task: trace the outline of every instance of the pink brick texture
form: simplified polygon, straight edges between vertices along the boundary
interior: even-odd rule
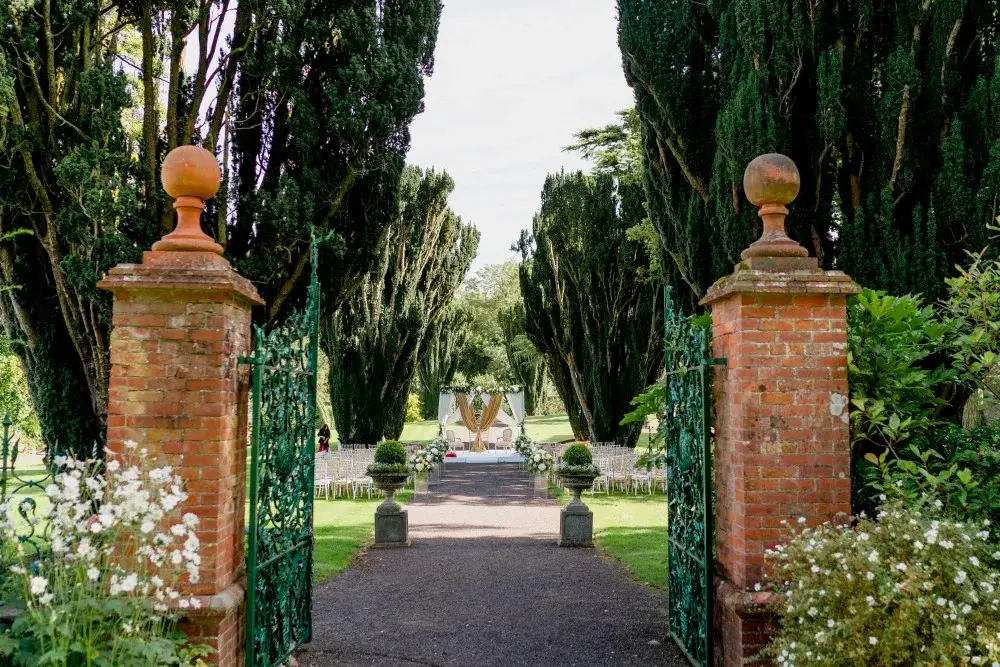
[[[211,253],[184,252],[147,252],[141,265],[117,265],[99,286],[114,293],[107,445],[112,452],[120,452],[126,441],[135,440],[162,464],[174,466],[184,480],[188,499],[182,509],[200,517],[201,566],[198,584],[182,584],[183,593],[202,597],[204,612],[184,625],[198,640],[219,649],[213,658],[220,666],[241,663],[242,589],[240,578],[245,574],[243,546],[247,440],[248,370],[238,365],[238,358],[249,353],[251,342],[251,307],[261,301],[249,282],[235,274],[224,259]]]

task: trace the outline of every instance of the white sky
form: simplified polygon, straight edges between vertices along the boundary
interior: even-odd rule
[[[486,265],[517,258],[509,249],[523,228],[530,228],[546,173],[587,167],[578,154],[562,152],[580,129],[615,122],[615,112],[633,104],[632,92],[625,82],[617,42],[616,8],[613,0],[445,0],[436,49],[434,75],[426,81],[425,111],[412,122],[409,164],[447,170],[457,184],[449,202],[453,211],[482,230],[482,239],[471,273]]]

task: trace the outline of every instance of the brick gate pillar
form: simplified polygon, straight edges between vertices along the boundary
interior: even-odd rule
[[[175,199],[178,227],[143,254],[142,264],[119,264],[98,285],[114,294],[107,443],[112,452],[120,452],[125,441],[134,440],[183,477],[189,498],[183,508],[201,518],[197,532],[201,545],[200,582],[178,586],[184,595],[200,596],[201,609],[182,626],[195,641],[213,646],[217,651],[212,660],[223,666],[242,664],[243,637],[244,515],[246,471],[248,374],[237,366],[238,357],[250,353],[251,307],[263,303],[251,283],[234,272],[222,254],[222,248],[201,231],[200,219],[205,199],[213,197],[220,183],[219,164],[207,150],[187,145],[172,151],[163,162],[162,179],[165,190]]]
[[[779,543],[783,520],[793,524],[803,516],[810,526],[850,513],[850,452],[847,398],[846,297],[860,290],[843,272],[820,270],[816,259],[784,233],[786,206],[799,192],[799,173],[791,160],[780,154],[758,156],[746,169],[743,187],[750,202],[759,207],[764,226],[763,236],[744,251],[734,273],[713,285],[701,302],[712,311],[714,356],[727,358],[727,365],[716,372],[715,399],[716,649],[717,663],[728,666],[747,664],[768,643],[773,619],[765,610],[768,593],[755,591],[755,585],[762,582],[765,550]]]

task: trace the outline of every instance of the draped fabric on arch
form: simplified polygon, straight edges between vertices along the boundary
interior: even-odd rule
[[[438,414],[438,418],[441,434],[443,434],[452,416],[452,405],[454,401],[454,394],[449,392],[440,394],[439,399]]]
[[[481,416],[478,420],[468,394],[458,394],[458,403],[463,422],[470,432],[475,434],[475,441],[472,451],[485,451],[485,447],[482,442],[482,431],[489,428],[495,420],[500,409],[503,396],[499,394],[490,395],[489,401],[485,405]]]
[[[523,428],[523,424],[526,416],[525,411],[525,399],[524,390],[514,393],[510,392],[506,393],[506,398],[512,412],[515,423],[515,436],[520,436]]]
[[[477,451],[482,451],[486,449],[482,444],[482,432],[490,428],[496,418],[501,406],[503,398],[503,394],[493,394],[484,408],[480,420],[477,431],[476,442]]]
[[[476,417],[469,395],[463,393],[458,395],[458,405],[463,424],[471,433],[476,431],[478,427],[478,423]]]

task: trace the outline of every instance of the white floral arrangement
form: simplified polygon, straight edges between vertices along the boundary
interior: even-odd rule
[[[43,526],[51,547],[44,557],[34,561],[17,539],[18,522],[12,498],[0,508],[0,540],[17,544],[17,562],[9,569],[20,579],[27,609],[23,627],[48,655],[65,657],[74,665],[76,657],[114,656],[114,664],[144,664],[151,652],[168,650],[184,651],[172,628],[182,612],[201,607],[199,598],[183,596],[177,589],[178,583],[199,581],[200,543],[195,531],[200,521],[194,513],[182,513],[181,504],[187,499],[182,480],[170,466],[159,466],[134,442],[127,442],[123,455],[109,454],[109,461],[80,461],[61,456],[54,457],[55,475],[44,491],[51,504],[44,515],[30,520]]]
[[[515,451],[516,451],[527,459],[531,452],[538,447],[537,443],[522,432],[515,441],[514,446]]]
[[[409,457],[409,464],[411,471],[418,473],[427,473],[434,470],[436,463],[429,453],[428,449],[420,449]]]
[[[892,501],[880,512],[877,523],[862,516],[853,526],[825,524],[811,529],[802,518],[794,539],[768,552],[778,600],[777,607],[783,617],[780,633],[771,647],[773,661],[782,667],[794,665],[984,665],[989,667],[1000,664],[1000,549],[990,541],[989,523],[960,522],[947,519],[931,501],[910,507]]]
[[[541,448],[536,446],[528,454],[525,458],[530,472],[537,475],[548,474],[551,472],[554,466],[554,459],[551,453]]]
[[[428,458],[438,464],[443,462],[449,450],[447,442],[443,438],[439,437],[433,440],[430,444],[423,448],[426,453]]]

